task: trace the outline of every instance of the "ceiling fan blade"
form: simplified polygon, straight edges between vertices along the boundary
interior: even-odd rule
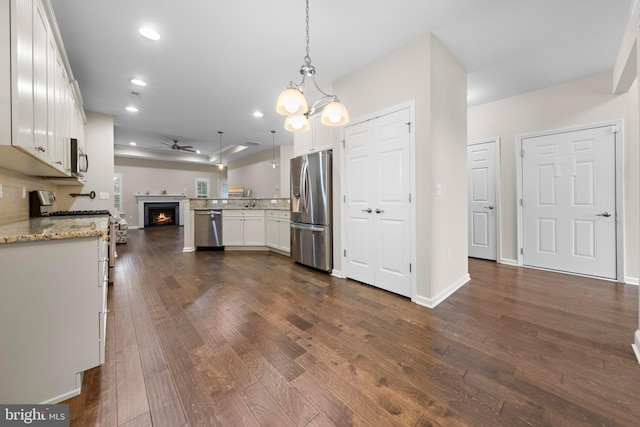
[[[181,147],[181,150],[189,152],[196,153],[196,151],[189,148]]]
[[[191,149],[195,147],[188,145],[190,146],[186,146],[187,145],[183,146],[178,146],[180,150],[181,149]]]

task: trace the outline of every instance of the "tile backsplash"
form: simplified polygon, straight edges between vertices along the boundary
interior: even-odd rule
[[[12,171],[6,169],[0,168],[0,183],[2,186],[2,196],[0,199],[0,224],[4,224],[29,218],[29,191],[46,189],[52,191],[58,191],[58,186],[49,182],[42,178],[25,175]],[[27,196],[23,198],[23,187]]]

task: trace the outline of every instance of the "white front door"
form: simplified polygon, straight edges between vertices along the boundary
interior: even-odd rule
[[[496,141],[491,141],[478,144],[469,145],[467,154],[468,172],[468,255],[472,257],[491,260],[497,260],[497,243],[496,226],[497,222],[496,183]]]
[[[410,111],[408,108],[368,121],[345,127],[345,187],[347,220],[345,225],[346,239],[346,272],[347,277],[405,296],[411,297],[410,265],[411,261],[410,181],[411,171]]]
[[[615,128],[610,126],[522,139],[523,204],[522,209],[523,233],[523,261],[524,265],[613,279],[616,279],[616,239]]]

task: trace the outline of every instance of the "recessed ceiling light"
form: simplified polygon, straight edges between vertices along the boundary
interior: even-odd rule
[[[128,143],[130,144],[128,145],[136,146],[137,145],[136,142],[132,141]]]
[[[139,29],[139,33],[146,38],[152,40],[156,41],[160,39],[160,37],[159,33],[152,29],[148,27],[142,27]]]
[[[196,154],[201,154],[201,151],[200,150],[196,150]]]
[[[255,111],[253,114],[254,117],[260,118],[264,116],[264,114],[263,113],[259,111]]]
[[[135,78],[130,80],[131,83],[138,86],[146,86],[147,84],[146,82],[140,79],[135,79]]]
[[[136,107],[132,106],[128,106],[127,108],[126,106],[126,110],[130,112],[137,112],[139,111]]]

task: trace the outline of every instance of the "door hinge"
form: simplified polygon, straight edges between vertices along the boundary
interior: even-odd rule
[[[411,274],[412,270],[412,265],[410,262],[409,267],[409,271]]]
[[[524,249],[522,248],[520,248],[520,254],[523,255],[524,253]]]
[[[343,202],[347,203],[346,202],[346,195],[343,195]]]
[[[411,133],[411,122],[407,122],[406,124],[408,127],[408,132]]]
[[[521,149],[520,151],[520,155],[523,159],[525,156],[525,154],[524,149]]]
[[[347,253],[346,248],[343,252],[343,257],[346,257],[346,251]]]
[[[611,129],[613,133],[618,133],[619,131],[618,125],[612,125]]]
[[[342,139],[342,143],[344,149],[345,147],[345,139]]]
[[[522,197],[520,200],[520,205],[523,206],[524,206]]]
[[[409,195],[408,200],[410,204],[412,201],[412,195],[410,192]]]

